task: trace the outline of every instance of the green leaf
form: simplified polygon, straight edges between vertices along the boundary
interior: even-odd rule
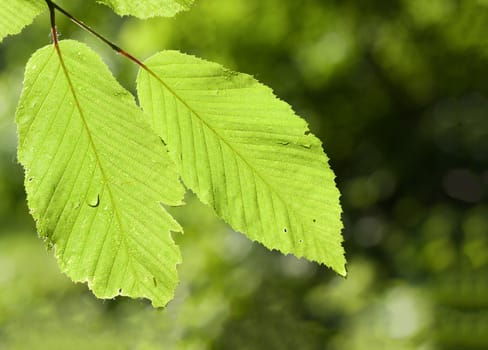
[[[194,0],[143,0],[139,1],[129,0],[98,0],[98,2],[109,6],[118,14],[122,16],[129,15],[144,19],[158,16],[171,17],[180,12],[189,9]]]
[[[247,75],[229,71],[219,65],[173,51],[166,51],[149,58],[146,63],[154,75],[141,69],[138,79],[138,92],[141,105],[150,117],[151,125],[167,144],[173,158],[179,167],[184,183],[195,192],[203,202],[212,206],[218,214],[234,228],[271,249],[276,249],[328,265],[342,275],[346,274],[344,253],[342,245],[339,194],[334,182],[334,176],[319,139],[309,133],[306,122],[295,115],[290,106],[276,98],[271,90]]]
[[[161,141],[143,120],[142,112],[135,103],[132,95],[118,84],[100,58],[85,45],[74,41],[62,41],[60,47],[65,67],[52,46],[40,49],[30,59],[26,69],[24,87],[16,116],[19,138],[18,157],[25,170],[25,184],[30,212],[35,219],[39,233],[55,250],[55,254],[62,269],[73,281],[86,282],[99,298],[111,298],[117,295],[148,298],[157,306],[163,306],[172,298],[177,282],[176,264],[180,263],[180,253],[171,236],[171,232],[181,231],[180,225],[162,208],[160,202],[170,205],[180,205],[184,191],[179,181],[176,169]]]
[[[0,2],[0,43],[8,35],[17,34],[26,26],[32,22],[36,16],[40,14],[46,7],[45,1],[41,0],[9,0]]]

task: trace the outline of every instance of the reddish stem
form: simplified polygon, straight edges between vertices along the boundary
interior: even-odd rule
[[[146,65],[129,53],[113,43],[80,20],[76,18],[69,13],[51,0],[45,0],[49,8],[51,17],[51,30],[53,34],[54,45],[58,45],[58,40],[55,25],[55,9],[61,13],[74,23],[86,31],[93,35],[106,44],[115,51],[125,57],[129,59],[141,67],[149,72],[151,72]]]

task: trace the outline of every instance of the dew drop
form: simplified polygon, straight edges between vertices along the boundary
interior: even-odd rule
[[[99,206],[100,201],[99,194],[95,194],[97,195],[89,196],[87,199],[87,203],[89,206],[94,208]]]

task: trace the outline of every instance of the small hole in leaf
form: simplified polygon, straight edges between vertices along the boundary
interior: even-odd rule
[[[301,239],[297,242],[300,244],[304,243],[303,242],[303,240]]]
[[[285,233],[287,233],[287,228],[284,228],[283,231]]]
[[[118,291],[118,292],[120,295],[123,291],[121,287]]]
[[[316,219],[311,220],[314,222],[312,223],[316,223]]]
[[[312,133],[311,132],[310,130],[306,130],[304,133],[304,135],[308,135]]]

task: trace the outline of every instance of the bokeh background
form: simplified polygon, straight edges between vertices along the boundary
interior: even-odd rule
[[[325,267],[270,251],[234,232],[189,193],[188,206],[171,210],[185,228],[185,235],[175,237],[182,249],[184,262],[179,268],[181,279],[175,298],[166,309],[154,310],[147,301],[122,299],[99,301],[82,284],[73,284],[60,272],[52,255],[37,236],[25,202],[22,168],[17,164],[14,115],[22,84],[23,68],[32,52],[51,42],[46,12],[18,36],[6,38],[0,46],[0,349],[335,349],[345,350],[394,349],[488,349],[488,0],[265,0],[197,0],[192,10],[171,19],[138,20],[118,17],[109,9],[90,1],[58,1],[62,6],[141,59],[163,49],[178,49],[253,75],[272,88],[309,122],[311,130],[322,139],[342,195],[345,245],[349,262],[346,280]],[[137,68],[59,16],[58,27],[61,37],[82,40],[99,52],[125,87],[134,92]]]

